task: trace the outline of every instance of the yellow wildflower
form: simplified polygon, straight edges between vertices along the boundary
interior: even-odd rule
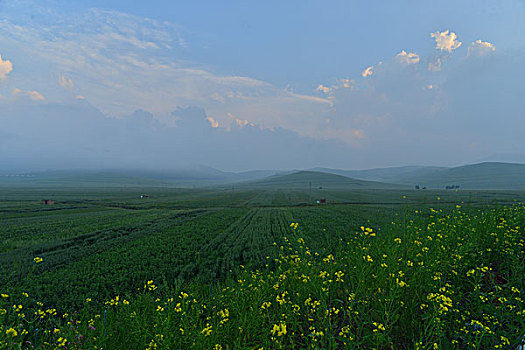
[[[6,335],[10,336],[15,337],[19,334],[18,333],[15,329],[11,327],[12,328],[7,329],[6,331]]]
[[[271,334],[272,332],[272,335],[282,336],[286,334],[287,332],[285,323],[281,321],[279,324],[275,324],[272,329]]]

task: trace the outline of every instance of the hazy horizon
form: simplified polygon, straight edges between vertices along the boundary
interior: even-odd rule
[[[124,1],[2,1],[0,8],[0,173],[68,169],[132,169],[165,170],[207,166],[223,171],[286,170],[322,167],[351,170],[413,165],[450,167],[486,161],[525,162],[525,101],[522,96],[525,71],[525,2],[504,0],[495,5],[487,1],[442,1],[438,4],[406,2],[372,4],[368,2],[267,2],[250,4],[240,1],[221,4],[209,1],[181,3],[159,0],[136,4]]]

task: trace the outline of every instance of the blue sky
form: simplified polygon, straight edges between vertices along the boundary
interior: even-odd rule
[[[112,126],[116,135],[129,126],[128,117],[138,110],[144,111],[164,128],[181,131],[181,116],[173,111],[191,107],[201,108],[204,114],[194,113],[195,118],[204,118],[203,130],[191,129],[197,139],[212,129],[224,132],[213,148],[231,147],[233,131],[240,134],[251,128],[261,131],[253,142],[261,145],[279,135],[327,152],[296,154],[296,162],[289,162],[269,147],[266,161],[259,166],[286,168],[286,164],[296,167],[324,166],[356,168],[410,164],[457,165],[497,154],[520,153],[525,145],[520,139],[524,126],[522,116],[525,109],[522,101],[525,49],[525,4],[522,0],[494,2],[488,1],[375,1],[264,1],[198,1],[184,2],[162,1],[0,1],[0,100],[4,118],[0,131],[18,140],[36,139],[24,125],[23,116],[14,119],[27,105],[34,104],[34,111],[52,106],[89,106],[106,117],[122,121]],[[200,163],[236,170],[247,170],[242,160],[252,156],[247,152],[238,156],[239,162],[222,163],[217,155],[209,159],[186,154],[185,159],[199,158]],[[114,144],[102,146],[108,153],[126,154]],[[89,154],[79,142],[67,148],[82,150],[87,164]],[[166,154],[176,146],[166,141]],[[204,142],[192,147],[202,153]],[[0,143],[0,150],[5,153],[9,145]],[[49,119],[49,126],[58,124]],[[252,162],[248,168],[259,167]]]

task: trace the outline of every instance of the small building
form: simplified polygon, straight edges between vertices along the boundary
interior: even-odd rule
[[[326,199],[324,198],[320,198],[319,201],[320,204],[326,204]]]
[[[43,205],[54,205],[55,203],[56,202],[52,199],[43,199],[42,202]]]
[[[147,198],[149,198],[149,195],[143,194],[139,197],[142,199]]]

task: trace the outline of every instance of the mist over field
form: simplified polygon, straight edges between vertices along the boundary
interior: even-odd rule
[[[525,101],[522,97],[525,56],[524,2],[507,0],[496,6],[477,6],[477,2],[451,2],[427,12],[429,5],[404,2],[403,10],[392,4],[349,3],[340,6],[309,2],[307,6],[276,3],[249,7],[232,5],[231,13],[213,3],[206,14],[190,4],[154,3],[150,6],[129,4],[119,1],[108,4],[57,1],[0,1],[0,168],[5,172],[82,168],[174,169],[203,165],[231,171],[324,167],[354,169],[408,165],[456,166],[483,160],[523,161]],[[453,5],[454,14],[444,10]]]

